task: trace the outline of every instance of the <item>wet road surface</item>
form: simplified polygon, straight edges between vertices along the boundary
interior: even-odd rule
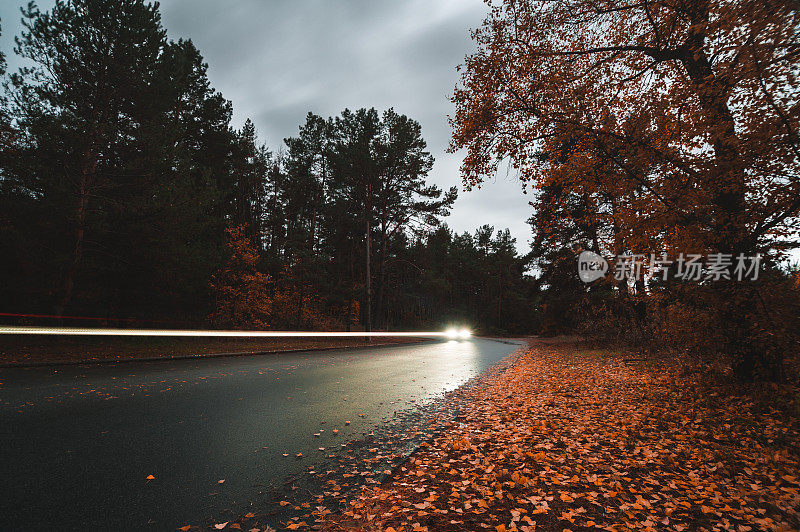
[[[223,522],[264,505],[264,493],[277,490],[288,480],[310,469],[325,456],[339,451],[348,443],[400,418],[399,412],[433,402],[515,351],[517,344],[477,338],[471,340],[294,354],[96,365],[3,369],[0,373],[0,530],[173,530],[187,523]]]

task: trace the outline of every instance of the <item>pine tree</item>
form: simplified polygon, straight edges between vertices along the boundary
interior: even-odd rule
[[[457,188],[453,187],[443,194],[440,188],[425,181],[433,163],[433,158],[427,151],[419,123],[403,115],[398,115],[392,108],[382,115],[380,136],[376,147],[379,171],[374,202],[380,248],[376,291],[378,315],[382,317],[384,325],[388,325],[388,305],[386,287],[389,263],[389,242],[403,232],[418,231],[438,225],[440,217],[448,215],[457,195]]]
[[[149,117],[151,107],[146,97],[157,73],[158,59],[165,45],[165,35],[156,6],[139,0],[120,0],[113,4],[103,0],[57,0],[51,11],[42,14],[32,2],[24,11],[24,32],[17,40],[16,53],[33,64],[11,77],[14,115],[24,133],[13,181],[15,186],[38,200],[37,209],[51,219],[36,230],[41,248],[52,250],[54,256],[48,262],[58,269],[56,312],[60,314],[73,298],[76,280],[84,269],[103,267],[91,263],[102,250],[86,246],[101,239],[107,223],[102,204],[111,200],[122,184],[117,167],[130,139]]]

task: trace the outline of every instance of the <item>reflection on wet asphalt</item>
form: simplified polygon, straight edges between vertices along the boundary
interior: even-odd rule
[[[348,450],[348,442],[363,442],[367,434],[392,426],[398,434],[412,423],[408,410],[431,404],[444,393],[456,388],[513,352],[519,345],[483,339],[296,354],[99,365],[0,370],[0,469],[4,477],[0,491],[0,530],[36,530],[54,527],[60,530],[170,530],[187,523],[224,521],[261,507],[290,481]]]

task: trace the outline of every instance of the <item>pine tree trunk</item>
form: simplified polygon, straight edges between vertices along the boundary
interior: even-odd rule
[[[75,213],[75,234],[71,262],[62,282],[62,296],[56,308],[56,315],[60,317],[71,301],[73,295],[75,278],[82,260],[85,237],[87,212],[91,187],[93,183],[98,163],[95,147],[99,132],[94,135],[89,147],[86,149],[80,177],[78,202]]]
[[[366,222],[366,253],[365,274],[366,296],[367,294],[366,309],[366,331],[371,333],[372,321],[372,297],[371,274],[371,222],[368,207],[367,211]],[[371,341],[368,335],[366,338],[367,342]]]
[[[380,273],[378,285],[377,302],[377,307],[380,319],[385,315],[387,316],[386,321],[384,325],[388,328],[388,310],[386,286],[386,271],[388,248],[388,238],[386,224],[385,220],[381,220],[381,250]]]
[[[71,302],[74,285],[74,280],[82,258],[85,233],[85,226],[86,210],[88,202],[88,197],[82,186],[76,214],[76,226],[72,258],[70,265],[64,277],[62,285],[62,296],[56,309],[56,315],[60,318],[67,306]]]
[[[347,330],[349,333],[351,330],[352,310],[355,293],[355,268],[354,247],[353,240],[349,238],[350,242],[349,264],[350,266],[350,294],[348,303]]]

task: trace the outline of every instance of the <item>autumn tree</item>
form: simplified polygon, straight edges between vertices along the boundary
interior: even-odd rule
[[[213,321],[217,326],[239,328],[269,328],[271,321],[273,298],[271,292],[271,277],[258,270],[259,253],[243,226],[233,226],[227,229],[229,257],[223,267],[212,277],[211,284],[215,298]]]
[[[568,195],[579,195],[586,203],[584,225],[595,232],[597,250],[607,254],[633,252],[763,254],[771,264],[783,251],[796,245],[796,230],[800,208],[800,145],[797,132],[800,109],[796,88],[799,16],[794,2],[681,0],[677,2],[653,1],[505,1],[494,4],[483,26],[473,34],[479,51],[467,58],[461,81],[455,92],[452,149],[467,149],[462,169],[467,187],[477,186],[505,160],[518,171],[522,180],[536,189],[558,190],[550,199],[555,205]],[[724,281],[702,289],[703,295],[711,292],[719,313],[717,324],[726,330],[724,350],[733,355],[740,376],[748,376],[770,357],[764,348],[766,326],[756,318],[756,285]],[[563,222],[564,209],[550,209],[554,217],[539,215],[535,221],[542,232]]]

